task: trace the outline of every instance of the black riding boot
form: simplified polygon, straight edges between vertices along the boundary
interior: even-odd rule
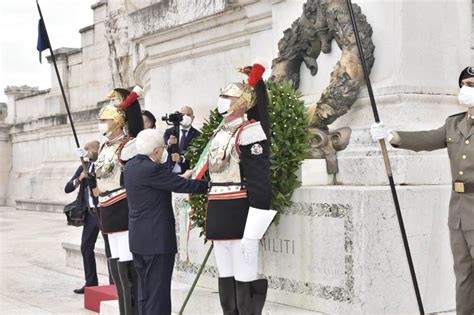
[[[260,279],[250,282],[244,282],[236,281],[236,299],[238,311],[238,315],[261,315],[265,302],[268,285],[267,279]]]
[[[120,276],[121,281],[123,286],[124,304],[125,315],[138,315],[138,283],[135,268],[132,261],[127,261],[125,262],[118,262],[118,268]]]
[[[260,279],[251,282],[251,291],[252,301],[253,313],[254,315],[258,315],[262,313],[266,298],[268,286],[268,282],[267,279]]]
[[[119,305],[120,315],[124,315],[125,314],[124,307],[124,302],[123,291],[121,282],[118,269],[118,258],[109,258],[108,261],[109,268],[110,274],[116,286],[117,293],[118,297],[118,301]]]
[[[234,277],[226,277],[224,278],[219,278],[218,283],[219,294],[221,306],[223,311],[223,315],[237,315],[239,314],[237,310],[235,290],[235,281]]]

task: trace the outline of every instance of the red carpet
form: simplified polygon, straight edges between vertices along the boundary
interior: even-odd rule
[[[117,293],[115,285],[107,285],[103,286],[85,287],[84,300],[84,307],[89,310],[99,313],[100,311],[100,305],[101,301],[117,300]]]

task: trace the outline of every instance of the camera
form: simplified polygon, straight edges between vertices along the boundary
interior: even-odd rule
[[[169,125],[173,125],[172,129],[171,134],[179,140],[179,136],[180,124],[183,119],[184,114],[178,111],[175,112],[170,114],[167,114],[161,118],[163,122],[164,121]],[[179,153],[179,146],[180,145],[176,144],[175,145],[171,145],[168,149],[170,153]]]
[[[168,125],[180,126],[179,125],[183,119],[184,114],[178,111],[175,112],[170,114],[167,114],[161,118],[163,120],[161,121],[165,121]]]

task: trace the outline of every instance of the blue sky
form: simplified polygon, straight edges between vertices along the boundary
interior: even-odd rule
[[[49,55],[45,50],[43,54],[43,64],[39,63],[36,47],[38,21],[39,17],[35,0],[0,0],[0,102],[6,102],[7,98],[3,91],[7,85],[22,85],[37,86],[41,89],[50,88],[50,67],[44,56]],[[53,49],[64,47],[80,47],[80,38],[79,29],[92,24],[92,11],[90,7],[97,0],[39,0],[50,38]]]

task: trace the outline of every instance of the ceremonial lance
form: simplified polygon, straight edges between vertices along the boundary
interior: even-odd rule
[[[400,228],[407,259],[409,267],[420,314],[424,315],[425,314],[414,267],[407,237],[400,207],[394,181],[391,165],[388,154],[386,144],[384,139],[379,140],[379,141],[390,186]],[[359,56],[363,70],[371,104],[374,117],[376,122],[380,122],[378,111],[370,81],[368,68],[365,59],[364,52],[362,46],[352,5],[351,0],[347,0],[347,4],[351,19],[359,54]]]

